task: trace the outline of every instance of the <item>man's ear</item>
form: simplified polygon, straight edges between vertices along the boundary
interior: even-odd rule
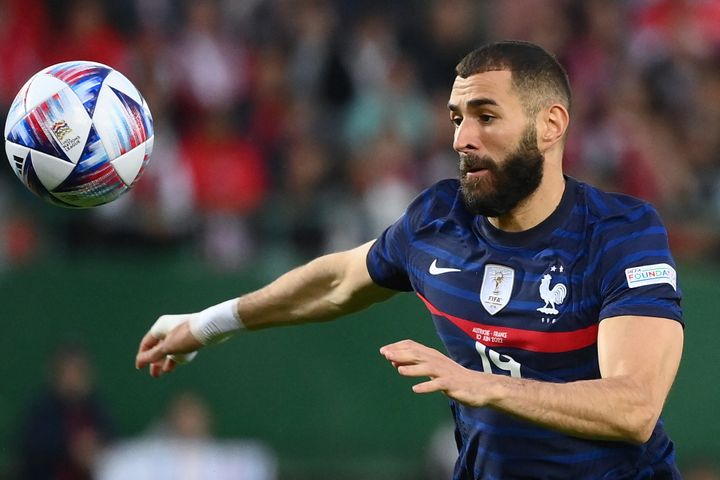
[[[538,147],[544,152],[563,139],[569,124],[569,114],[566,108],[560,104],[554,104],[541,112],[539,120],[538,137]]]

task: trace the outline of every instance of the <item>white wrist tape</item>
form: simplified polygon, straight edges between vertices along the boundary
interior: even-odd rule
[[[204,345],[212,344],[221,342],[227,339],[239,330],[244,329],[245,327],[238,315],[237,308],[238,299],[236,298],[210,307],[198,313],[190,319],[189,325],[191,333]]]

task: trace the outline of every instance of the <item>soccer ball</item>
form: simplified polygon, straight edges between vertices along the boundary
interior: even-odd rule
[[[14,172],[31,191],[55,205],[72,208],[88,208],[111,202],[130,189],[138,181],[148,162],[153,146],[153,122],[148,106],[139,92],[127,78],[112,68],[102,64],[88,61],[71,61],[50,66],[36,74],[23,86],[13,102],[7,117],[4,133],[7,157]]]

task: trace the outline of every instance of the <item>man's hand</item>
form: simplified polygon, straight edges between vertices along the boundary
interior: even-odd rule
[[[430,380],[414,385],[412,390],[416,393],[428,393],[441,391],[449,397],[464,404],[477,407],[484,405],[487,401],[484,386],[488,381],[490,377],[482,373],[465,368],[438,351],[411,340],[404,340],[399,342],[381,347],[380,352],[397,370],[400,375],[411,377],[429,377]]]
[[[195,314],[187,314],[183,315],[164,315],[158,318],[154,325],[141,341],[136,358],[136,368],[141,369],[149,365],[150,375],[154,377],[158,377],[173,370],[177,364],[187,362],[194,358],[196,351],[204,345],[192,335],[189,326],[189,321]]]

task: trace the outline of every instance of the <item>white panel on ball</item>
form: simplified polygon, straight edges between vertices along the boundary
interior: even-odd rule
[[[116,94],[109,88],[102,87],[99,92],[94,114],[93,119],[93,123],[98,134],[108,154],[109,158],[116,158],[122,154],[122,145],[126,144],[130,134],[120,120],[122,116],[123,108]]]
[[[62,183],[70,174],[75,167],[75,165],[66,161],[57,158],[37,151],[32,151],[31,154],[32,165],[42,185],[48,190],[52,190]]]
[[[4,133],[4,138],[7,138],[8,134],[14,125],[26,115],[27,111],[25,107],[25,98],[27,90],[34,77],[33,77],[25,83],[17,95],[12,103],[6,118]]]
[[[128,186],[132,185],[140,170],[143,164],[146,151],[146,142],[145,142],[119,157],[111,161],[111,163],[121,178]]]
[[[49,102],[49,117],[52,123],[48,126],[49,132],[56,140],[73,164],[77,164],[84,150],[90,129],[93,123],[81,102],[69,86],[57,93],[59,97],[57,103]],[[56,128],[58,124],[62,127]],[[63,127],[62,122],[66,123]]]
[[[112,71],[105,79],[103,83],[102,90],[111,87],[123,93],[134,100],[137,104],[142,104],[143,100],[136,87],[122,74],[116,71]]]
[[[58,92],[69,86],[66,83],[50,75],[42,73],[37,73],[30,81],[29,87],[26,93],[25,100],[25,110],[28,112],[51,97]]]
[[[147,139],[145,143],[145,147],[146,155],[150,156],[152,153],[154,145],[154,135]]]

